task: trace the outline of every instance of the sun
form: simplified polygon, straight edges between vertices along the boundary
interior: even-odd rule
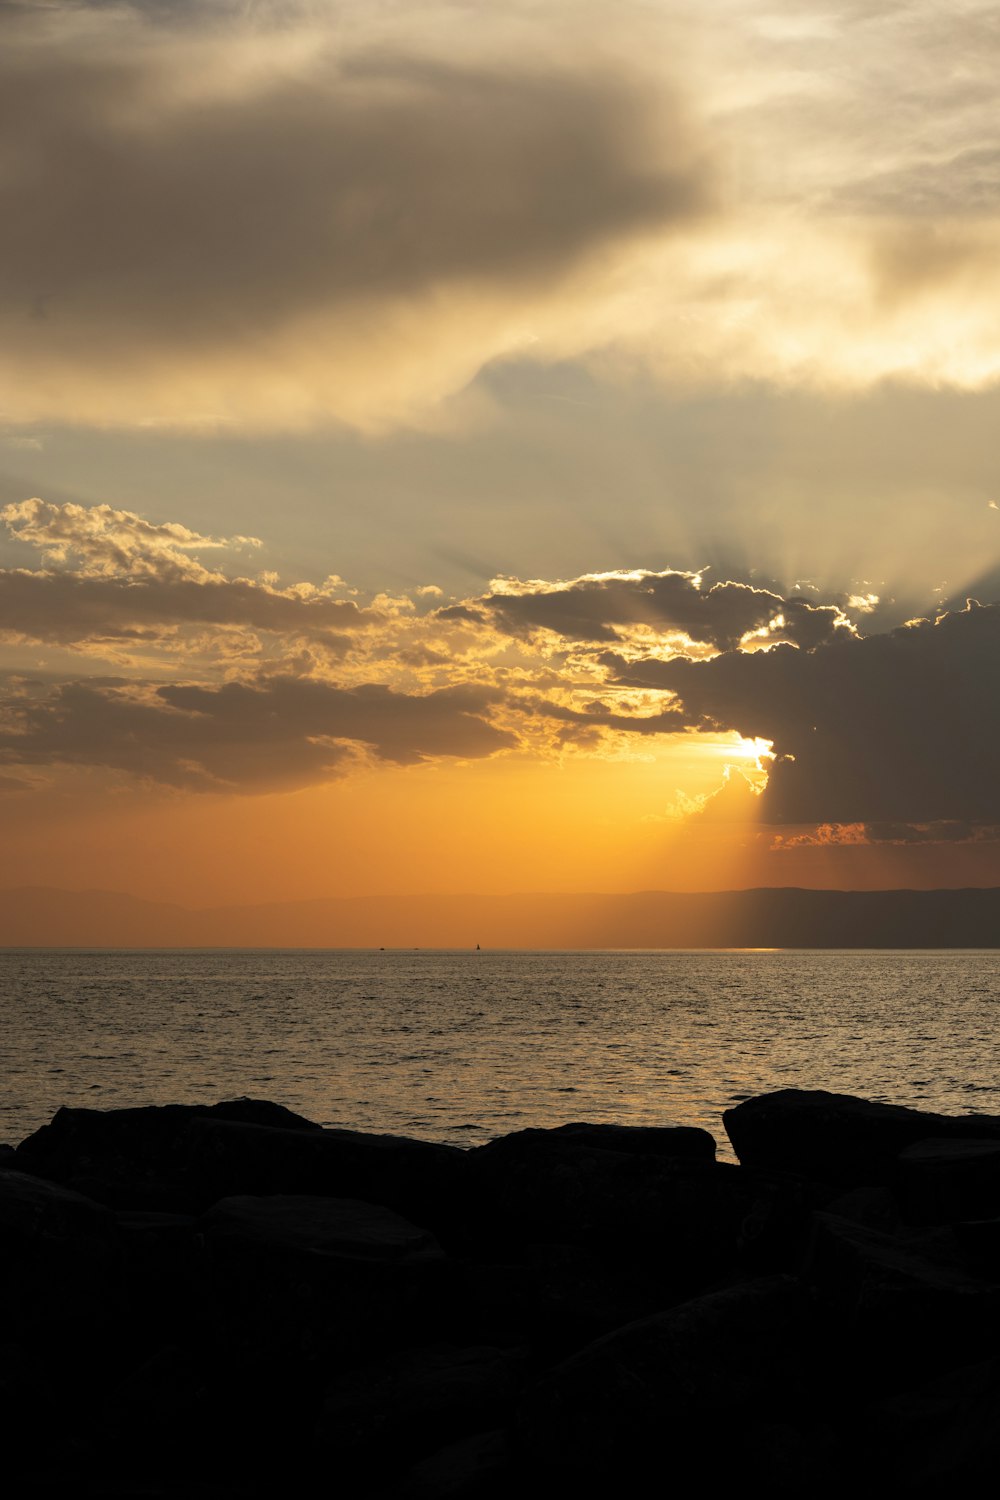
[[[752,738],[738,737],[735,753],[740,759],[750,762],[756,770],[765,773],[769,770],[770,765],[776,758],[772,740],[756,737]]]
[[[766,777],[776,757],[773,747],[773,741],[759,737],[745,737],[734,732],[714,738],[706,747],[712,754],[724,759],[727,765],[731,764],[745,775],[752,777],[754,772]]]

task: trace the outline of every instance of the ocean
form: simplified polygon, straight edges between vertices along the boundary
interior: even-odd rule
[[[960,951],[315,951],[121,951],[1,950],[2,1088],[0,1095],[0,1139],[14,1144],[66,1105],[106,1108],[173,1102],[209,1102],[244,1095],[275,1100],[325,1125],[472,1145],[516,1129],[580,1120],[702,1125],[713,1133],[727,1157],[721,1111],[751,1095],[786,1087],[821,1088],[952,1113],[1000,1111],[1000,953]]]

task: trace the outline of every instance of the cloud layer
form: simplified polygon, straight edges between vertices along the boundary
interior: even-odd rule
[[[219,652],[241,642],[231,632],[256,632],[293,642],[308,641],[329,653],[340,654],[350,642],[347,634],[380,619],[379,611],[363,610],[351,599],[334,597],[336,581],[325,588],[300,584],[283,592],[261,578],[234,578],[205,566],[199,553],[252,552],[259,544],[255,537],[211,538],[174,523],[152,524],[137,515],[107,506],[54,505],[35,498],[0,508],[0,518],[13,538],[38,550],[49,568],[0,569],[0,638],[53,643],[103,654],[114,644],[173,650],[192,649],[192,631],[208,630],[202,649]]]
[[[51,414],[117,422],[152,419],[292,421],[318,415],[377,420],[379,402],[432,398],[441,382],[460,381],[511,336],[509,322],[609,243],[691,219],[704,204],[703,170],[670,99],[612,68],[594,69],[539,58],[480,57],[422,47],[420,25],[394,38],[364,33],[345,45],[339,17],[272,6],[243,18],[192,8],[163,30],[141,10],[67,8],[12,21],[0,64],[0,136],[8,165],[0,181],[0,214],[6,226],[0,285],[0,328],[10,364],[0,391],[0,410],[28,419]],[[417,339],[423,391],[405,390],[417,377]]]
[[[489,621],[500,631],[528,639],[539,631],[584,643],[619,642],[633,635],[658,637],[675,635],[691,643],[725,651],[754,640],[759,644],[786,641],[808,648],[854,627],[838,605],[816,605],[799,598],[785,599],[771,591],[739,582],[705,583],[700,574],[669,569],[658,572],[640,570],[588,575],[566,583],[499,581],[487,596],[461,607],[467,619]]]
[[[253,540],[212,538],[105,506],[54,505],[38,499],[6,507],[7,529],[40,555],[40,567],[0,569],[0,634],[16,667],[0,697],[0,771],[11,782],[68,766],[96,768],[192,790],[271,791],[317,784],[362,762],[407,765],[440,758],[476,759],[498,754],[627,756],[662,738],[723,731],[772,744],[766,787],[759,796],[736,781],[713,810],[778,827],[866,827],[873,842],[963,841],[1000,822],[995,746],[1000,735],[1000,604],[966,606],[886,632],[865,633],[870,600],[807,601],[731,579],[709,585],[699,574],[668,569],[593,573],[565,582],[505,579],[480,596],[443,602],[436,587],[361,602],[335,577],[324,589],[222,572]],[[66,652],[53,664],[27,670],[28,648]],[[847,834],[810,834],[827,843]]]
[[[772,740],[776,756],[761,803],[761,818],[778,824],[919,824],[957,820],[986,824],[1000,823],[1000,785],[996,773],[996,745],[1000,727],[1000,605],[976,606],[863,639],[843,638],[804,652],[785,646],[754,654],[730,652],[700,664],[683,660],[631,662],[608,652],[603,661],[619,683],[676,693],[691,722]]]
[[[67,683],[40,697],[27,690],[9,695],[4,706],[6,727],[0,727],[0,758],[24,768],[44,766],[101,767],[187,790],[257,792],[288,791],[330,780],[365,750],[378,760],[404,765],[439,757],[481,758],[513,744],[512,738],[484,718],[494,695],[462,686],[422,695],[396,693],[380,683],[346,690],[325,682],[277,677],[264,682],[150,687],[119,682]]]
[[[595,369],[644,368],[673,384],[749,380],[859,388],[890,378],[976,389],[1000,379],[1000,151],[993,98],[1000,39],[988,0],[972,0],[946,19],[932,0],[843,8],[778,0],[764,11],[750,0],[693,1],[545,0],[537,6],[312,4],[93,4],[0,6],[0,212],[5,228],[0,275],[0,421],[293,427],[337,420],[370,429],[443,419],[439,405],[499,358],[587,359]]]
[[[87,507],[72,503],[56,505],[35,497],[0,508],[0,517],[13,539],[38,550],[47,564],[72,561],[77,577],[128,577],[132,582],[154,578],[166,581],[188,580],[202,583],[214,577],[197,558],[196,553],[260,547],[260,540],[251,537],[217,538],[202,535],[176,523],[154,524],[133,513],[102,505]]]

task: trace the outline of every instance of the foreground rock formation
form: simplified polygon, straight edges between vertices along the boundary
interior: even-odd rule
[[[933,1115],[825,1093],[784,1092],[746,1101],[724,1117],[741,1165],[720,1163],[704,1130],[584,1124],[518,1132],[473,1150],[323,1128],[265,1101],[107,1111],[68,1109],[0,1160],[0,1238],[6,1295],[0,1362],[8,1491],[20,1496],[187,1497],[340,1496],[392,1500],[488,1500],[537,1487],[574,1495],[665,1493],[683,1483],[709,1495],[759,1482],[779,1496],[882,1492],[927,1496],[991,1482],[1000,1459],[1000,1117]]]

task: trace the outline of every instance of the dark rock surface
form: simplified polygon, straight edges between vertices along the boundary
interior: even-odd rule
[[[317,1462],[335,1466],[342,1476],[352,1476],[359,1493],[376,1478],[382,1487],[402,1481],[413,1464],[426,1459],[436,1464],[439,1453],[476,1436],[485,1422],[509,1422],[528,1367],[526,1352],[487,1346],[462,1347],[438,1345],[405,1351],[353,1369],[327,1388],[315,1428],[314,1441]]]
[[[262,1197],[234,1197],[221,1200],[200,1219],[199,1225],[210,1247],[219,1250],[224,1247],[231,1253],[278,1259],[293,1257],[341,1263],[390,1266],[420,1264],[443,1258],[433,1237],[384,1207],[356,1200],[304,1196],[275,1195]]]
[[[723,1123],[742,1165],[791,1172],[845,1186],[884,1180],[894,1172],[897,1157],[905,1148],[930,1137],[949,1140],[982,1139],[1000,1141],[1000,1117],[974,1115],[950,1117],[823,1091],[785,1090],[747,1100],[723,1114]]]
[[[409,1139],[323,1129],[266,1100],[97,1112],[68,1108],[0,1161],[0,1261],[7,1297],[0,1346],[0,1393],[9,1434],[4,1475],[16,1495],[231,1500],[334,1493],[383,1500],[486,1500],[540,1487],[582,1496],[644,1493],[651,1472],[668,1488],[694,1476],[707,1494],[764,1482],[772,1495],[839,1495],[856,1488],[927,1495],[987,1487],[1000,1461],[1000,1118],[939,1116],[834,1094],[787,1091],[747,1101],[724,1117],[741,1164],[720,1163],[706,1131],[580,1123],[518,1132],[468,1152]]]
[[[701,1481],[714,1486],[735,1477],[730,1461],[746,1427],[778,1406],[784,1416],[799,1414],[802,1385],[808,1366],[808,1298],[796,1278],[781,1276],[740,1283],[634,1322],[593,1343],[542,1375],[526,1392],[518,1413],[514,1443],[529,1468],[556,1478],[623,1483],[631,1493],[665,1448],[681,1472],[699,1471]],[[728,1442],[723,1448],[712,1437],[722,1425]]]
[[[581,1122],[574,1122],[550,1129],[530,1129],[517,1132],[503,1139],[513,1143],[542,1138],[643,1156],[655,1156],[693,1161],[714,1162],[716,1155],[716,1142],[708,1132],[696,1127],[673,1126],[657,1127],[626,1126],[610,1123],[593,1124]]]
[[[156,1106],[120,1110],[60,1109],[50,1124],[39,1129],[16,1149],[15,1164],[27,1171],[77,1189],[115,1208],[159,1208],[198,1213],[225,1196],[295,1193],[361,1198],[402,1212],[445,1204],[456,1190],[466,1157],[459,1149],[399,1137],[320,1129],[276,1106],[256,1101],[238,1101],[218,1106]],[[265,1123],[273,1110],[281,1123]]]
[[[899,1154],[897,1178],[899,1195],[906,1217],[917,1222],[939,1223],[968,1218],[990,1217],[1000,1214],[1000,1139],[942,1138],[920,1139]]]
[[[940,1496],[958,1489],[981,1492],[986,1477],[1000,1472],[1000,1361],[995,1358],[940,1374],[900,1396],[896,1395],[879,1402],[874,1409],[875,1419],[884,1436],[883,1450],[890,1456],[882,1476],[887,1493],[895,1491],[917,1497]]]

